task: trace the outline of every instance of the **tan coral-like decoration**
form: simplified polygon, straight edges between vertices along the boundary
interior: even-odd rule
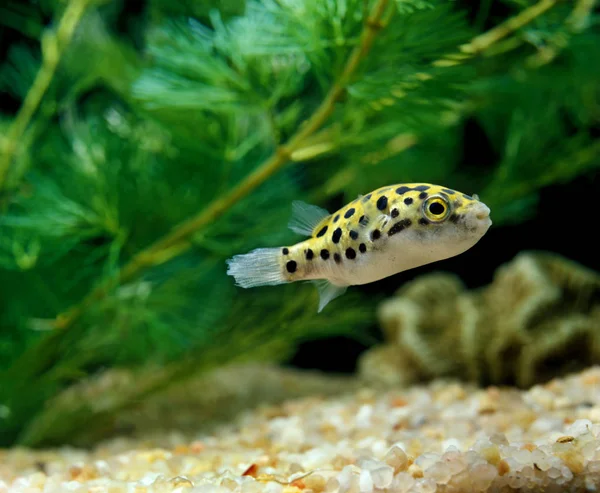
[[[558,255],[544,252],[522,252],[511,262],[500,267],[490,285],[470,292],[455,275],[436,273],[423,276],[399,289],[395,296],[380,305],[378,315],[387,343],[366,351],[359,363],[359,372],[364,379],[374,383],[402,385],[435,377],[458,377],[485,384],[514,384],[525,387],[592,364],[600,362],[600,274]]]

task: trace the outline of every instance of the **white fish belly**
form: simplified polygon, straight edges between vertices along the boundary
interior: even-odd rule
[[[424,257],[421,254],[417,255],[390,251],[386,249],[372,252],[357,259],[357,262],[350,265],[346,265],[343,271],[343,281],[349,285],[359,285],[374,282],[406,270],[428,263],[419,257]]]
[[[359,285],[374,282],[401,272],[444,259],[460,254],[471,246],[471,242],[421,242],[413,235],[408,234],[402,237],[394,238],[385,238],[384,242],[375,245],[375,249],[357,257],[356,262],[345,261],[343,268],[339,273],[341,279],[337,280],[338,285]]]

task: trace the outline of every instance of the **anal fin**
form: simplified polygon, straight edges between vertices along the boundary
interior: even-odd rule
[[[337,286],[328,281],[324,279],[319,279],[317,280],[311,281],[317,288],[319,295],[319,303],[318,312],[320,313],[327,304],[334,299],[344,294],[347,290],[347,286]]]

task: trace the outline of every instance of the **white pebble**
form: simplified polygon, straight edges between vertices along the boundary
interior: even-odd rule
[[[454,438],[449,438],[451,439],[444,440],[442,443],[442,448],[444,451],[453,450],[460,450],[461,446],[460,441]]]
[[[408,459],[407,455],[401,447],[394,445],[390,449],[385,456],[384,461],[389,465],[394,468],[394,471],[397,472],[403,470],[407,467]]]
[[[508,484],[511,488],[515,489],[519,489],[523,487],[524,483],[524,479],[519,475],[510,475],[508,479]]]
[[[561,470],[557,467],[551,467],[547,472],[548,477],[555,479],[559,478],[561,475]]]
[[[414,490],[410,490],[411,492],[420,493],[434,493],[438,490],[436,482],[431,479],[421,479],[415,484]]]
[[[600,473],[600,461],[592,460],[594,461],[590,461],[587,466],[588,469],[591,473],[596,474]]]
[[[281,484],[273,482],[268,482],[264,487],[263,492],[266,493],[282,493],[284,488]]]
[[[303,463],[307,469],[313,469],[319,467],[329,459],[334,453],[328,453],[324,447],[322,448],[313,448],[309,450],[304,454]]]
[[[349,465],[343,468],[341,472],[337,475],[337,479],[339,486],[340,491],[347,491],[350,487],[353,475],[353,467]]]
[[[432,479],[439,484],[445,484],[449,481],[452,476],[451,471],[447,464],[440,462],[436,462],[429,467],[426,471],[426,476]]]
[[[529,429],[531,432],[540,433],[546,433],[559,428],[562,426],[563,422],[564,421],[559,418],[544,417],[546,418],[540,418],[533,422]]]
[[[514,452],[512,457],[521,464],[528,464],[532,463],[532,454],[529,450],[525,449],[519,449],[515,451]]]
[[[589,418],[592,422],[596,423],[600,421],[600,407],[596,406],[591,409],[590,409],[588,414]],[[599,425],[595,424],[594,426],[595,428]],[[598,436],[596,432],[594,436]]]
[[[591,420],[585,419],[578,419],[565,429],[565,433],[572,436],[577,437],[591,432],[592,424]]]
[[[593,457],[595,452],[599,449],[600,445],[600,443],[599,442],[595,440],[591,440],[582,447],[581,448],[581,453],[582,453],[584,457],[589,458]]]
[[[459,473],[467,468],[467,464],[463,457],[464,456],[459,455],[452,459],[448,460],[447,464],[450,470],[450,471],[453,476]]]
[[[497,468],[487,463],[482,463],[474,466],[470,471],[470,475],[474,491],[484,491],[488,490],[494,480],[497,476]]]
[[[377,468],[370,471],[374,486],[380,489],[388,488],[392,482],[394,475],[394,470],[392,467],[385,465]]]
[[[490,437],[490,442],[496,445],[508,445],[508,441],[505,435],[501,433],[493,433]]]
[[[150,472],[148,473],[147,473],[140,479],[138,483],[143,486],[149,486],[151,485],[160,478],[164,477],[161,473],[155,472]]]
[[[368,428],[371,424],[371,420],[373,413],[373,407],[370,405],[364,405],[360,407],[358,412],[356,416],[356,426],[359,428]]]
[[[291,447],[302,445],[304,441],[305,436],[303,430],[298,427],[296,428],[287,428],[283,430],[279,438],[281,443]]]
[[[383,456],[386,452],[388,449],[388,445],[387,441],[383,440],[377,440],[373,443],[372,448],[373,454],[379,457]]]
[[[368,457],[361,457],[356,463],[359,468],[370,471],[386,465],[384,462]]]
[[[421,455],[415,460],[415,464],[424,470],[436,464],[440,459],[440,455],[433,453],[426,453]]]
[[[395,476],[392,482],[390,489],[395,492],[400,493],[407,493],[413,490],[413,487],[416,482],[412,475],[406,472],[401,472]]]
[[[571,470],[565,465],[564,464],[561,468],[561,476],[562,481],[559,482],[570,482],[573,478],[573,474]]]
[[[210,484],[204,484],[195,487],[191,490],[187,490],[193,493],[230,493],[230,490],[224,487],[218,485]]]
[[[247,481],[241,485],[241,493],[262,493],[263,488],[263,484],[259,482],[255,481]]]
[[[338,480],[338,479],[332,477],[327,481],[324,492],[327,493],[332,493],[336,492],[340,490],[340,484]]]
[[[373,493],[373,482],[371,474],[368,470],[362,470],[360,474],[359,481],[359,487],[361,493]]]

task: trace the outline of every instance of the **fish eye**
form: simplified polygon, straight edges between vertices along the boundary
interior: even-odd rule
[[[450,209],[449,204],[443,197],[437,196],[433,196],[425,201],[423,209],[426,216],[429,220],[436,222],[442,221],[446,219],[448,215]]]
[[[432,202],[429,206],[428,208],[430,213],[433,215],[437,216],[442,215],[445,211],[445,207],[442,203],[438,202]]]

